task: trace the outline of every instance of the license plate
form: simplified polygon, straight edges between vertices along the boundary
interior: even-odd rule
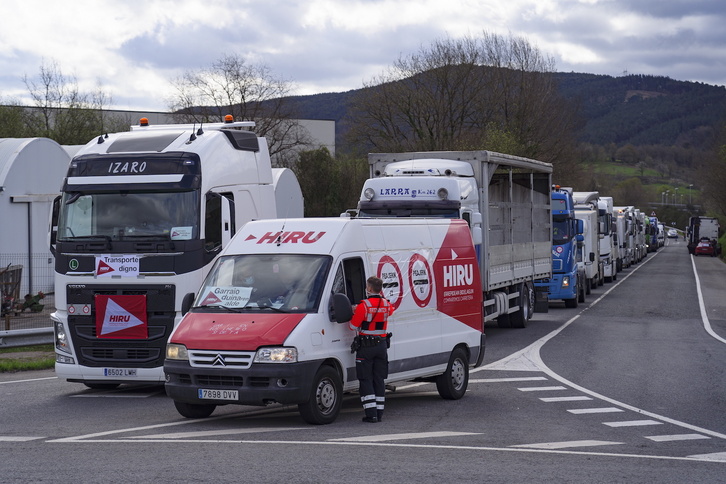
[[[201,399],[226,400],[233,400],[235,401],[239,399],[239,392],[236,390],[230,390],[208,389],[198,389],[198,398]]]
[[[104,376],[109,377],[137,377],[137,369],[117,368],[104,368]]]

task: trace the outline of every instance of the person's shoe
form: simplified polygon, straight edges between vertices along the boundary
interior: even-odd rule
[[[373,423],[377,423],[378,421],[379,420],[375,417],[363,417],[362,420],[364,422]]]

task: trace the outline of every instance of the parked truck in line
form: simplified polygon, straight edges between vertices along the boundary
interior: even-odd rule
[[[535,291],[534,280],[552,277],[551,251],[552,247],[550,196],[552,165],[540,161],[488,151],[451,152],[369,153],[370,178],[365,182],[356,212],[357,217],[418,217],[463,218],[469,225],[476,250],[483,293],[485,321],[497,320],[499,327],[525,327],[535,308],[535,302],[543,302],[546,311],[547,297],[543,290]]]
[[[104,135],[88,143],[72,158],[52,215],[50,243],[55,259],[55,311],[51,316],[55,330],[56,372],[58,377],[94,388],[112,388],[126,382],[162,383],[165,349],[168,337],[181,319],[182,297],[197,290],[211,266],[237,230],[250,220],[302,216],[303,202],[299,185],[291,170],[272,168],[266,141],[250,131],[254,122],[231,122],[200,125],[149,125],[143,121],[131,131]]]
[[[468,225],[460,219],[346,218],[341,217],[253,221],[245,225],[224,250],[198,292],[185,317],[170,337],[164,367],[167,378],[164,388],[181,415],[190,418],[207,418],[219,405],[246,405],[295,404],[306,422],[319,425],[334,422],[340,411],[344,392],[357,391],[356,356],[350,349],[355,334],[347,324],[352,315],[351,306],[366,298],[366,279],[372,275],[384,280],[384,295],[395,309],[388,321],[389,340],[387,384],[411,380],[435,382],[438,392],[443,399],[462,399],[467,389],[470,368],[482,365],[485,345],[481,283],[475,251]]]
[[[583,241],[578,247],[577,262],[584,273],[586,294],[590,294],[591,290],[597,287],[601,284],[603,279],[602,275],[603,271],[599,255],[599,232],[598,211],[590,204],[575,204],[575,216],[583,225]]]
[[[721,253],[721,248],[718,242],[720,234],[720,225],[717,218],[709,217],[693,216],[689,218],[689,224],[686,231],[688,239],[687,247],[690,254],[697,255],[710,255],[715,256]]]
[[[579,302],[585,302],[586,288],[586,278],[584,266],[578,264],[577,257],[578,247],[584,243],[583,228],[583,221],[577,218],[575,212],[575,206],[571,188],[562,188],[558,185],[554,185],[551,193],[552,231],[552,245],[551,249],[552,267],[552,277],[541,279],[535,281],[535,287],[543,288],[547,293],[549,301],[563,300],[567,308],[576,308]]]

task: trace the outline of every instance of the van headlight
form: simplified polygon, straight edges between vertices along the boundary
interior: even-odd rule
[[[293,363],[297,362],[298,355],[297,354],[297,349],[293,347],[268,347],[259,349],[256,353],[254,360],[255,363]]]
[[[187,348],[183,345],[179,344],[167,344],[166,351],[166,358],[173,360],[189,360]]]

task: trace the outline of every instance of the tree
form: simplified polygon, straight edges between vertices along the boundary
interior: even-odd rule
[[[50,138],[61,144],[84,144],[94,137],[104,132],[104,127],[120,128],[119,122],[114,118],[107,115],[103,112],[110,100],[100,85],[95,92],[87,93],[80,91],[75,77],[64,75],[57,63],[53,61],[49,63],[42,62],[37,78],[31,78],[24,74],[23,79],[33,102],[34,108],[23,112],[28,135],[33,136]]]
[[[3,101],[0,106],[0,138],[20,138],[27,137],[27,130],[24,119],[24,109],[15,101],[7,102]]]
[[[350,131],[353,141],[377,151],[415,151],[493,149],[492,145],[505,147],[509,153],[554,163],[562,169],[562,175],[571,177],[575,172],[575,110],[559,96],[554,78],[554,62],[523,38],[514,36],[504,37],[484,32],[481,36],[438,40],[416,53],[401,57],[385,72],[364,85],[353,105],[354,120]]]
[[[297,150],[310,145],[310,139],[307,132],[296,120],[288,99],[291,88],[290,83],[274,76],[269,68],[263,64],[249,64],[240,55],[225,55],[208,67],[185,72],[182,76],[171,81],[176,93],[169,100],[170,111],[179,113],[181,120],[194,123],[219,122],[229,113],[238,121],[250,120],[256,122],[255,133],[267,139],[270,153],[279,165],[290,166],[296,158]]]

